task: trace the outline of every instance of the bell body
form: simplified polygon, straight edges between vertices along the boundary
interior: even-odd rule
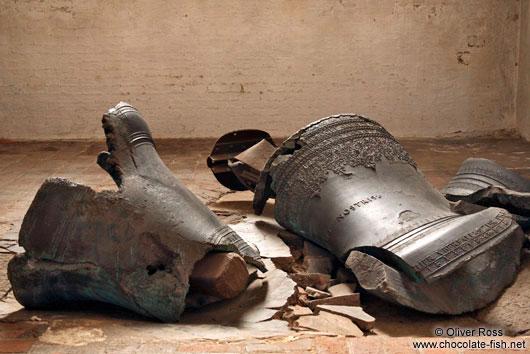
[[[495,281],[503,285],[494,287],[498,293],[513,280],[519,260],[522,234],[507,211],[496,208],[490,208],[471,215],[460,215],[451,211],[448,201],[427,181],[403,147],[379,124],[369,119],[355,115],[338,115],[322,119],[303,128],[288,139],[270,158],[261,174],[254,198],[255,211],[259,213],[268,197],[275,197],[275,218],[284,227],[307,238],[331,251],[348,266],[349,256],[353,250],[368,255],[403,274],[413,283],[435,283],[506,240],[510,245],[511,259],[505,260],[513,266]],[[420,306],[415,307],[430,312],[451,312],[442,304],[430,307]],[[458,308],[468,312],[486,304],[472,302]],[[469,272],[459,272],[472,278],[472,268]],[[399,302],[414,308],[414,302]]]
[[[416,169],[408,164],[394,163],[384,160],[376,164],[375,170],[362,167],[351,168],[347,177],[330,172],[326,181],[321,184],[319,194],[300,204],[299,212],[291,213],[287,212],[298,206],[290,199],[277,196],[275,217],[281,224],[328,249],[344,261],[352,249],[359,249],[393,265],[419,281],[431,281],[444,275],[458,267],[468,254],[481,253],[494,238],[506,236],[502,233],[511,225],[510,214],[501,209],[491,208],[472,215],[457,215],[450,210],[448,203]]]

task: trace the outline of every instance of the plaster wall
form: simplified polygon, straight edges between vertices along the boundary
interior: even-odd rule
[[[137,0],[0,0],[0,139],[102,138],[99,121],[102,113],[122,99],[134,105],[145,115],[156,138],[216,137],[230,130],[252,128],[268,130],[273,136],[285,136],[311,121],[335,113],[354,112],[379,120],[393,135],[421,137],[487,134],[516,128],[516,66],[521,4],[516,0],[343,0],[339,1],[271,0],[208,1],[204,0],[159,1]]]
[[[530,1],[524,0],[521,4],[521,16],[519,60],[517,100],[516,106],[517,108],[517,127],[520,134],[529,141],[530,139]]]

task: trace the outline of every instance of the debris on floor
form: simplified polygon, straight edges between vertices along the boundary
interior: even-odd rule
[[[246,323],[247,325],[273,319],[279,319],[288,306],[296,303],[295,294],[295,288],[296,284],[288,277],[286,273],[278,269],[274,269],[266,272],[263,279],[258,278],[252,281],[245,290],[245,291],[235,298],[203,307],[194,311],[185,312],[182,321],[197,323],[207,319],[216,323],[227,325],[232,325],[240,323]]]
[[[361,307],[357,306],[351,306],[329,305],[317,305],[315,311],[317,314],[321,311],[329,312],[336,315],[340,315],[348,318],[351,320],[360,328],[367,331],[373,329],[375,325],[375,318],[363,311]]]
[[[355,293],[357,288],[357,284],[355,283],[339,283],[330,287],[329,286],[328,292],[333,296],[345,295],[348,294]]]
[[[243,323],[249,328],[258,323],[274,323],[278,320],[288,321],[289,327],[298,331],[321,332],[326,328],[328,334],[345,334],[347,330],[353,331],[346,335],[363,335],[352,320],[351,314],[345,315],[334,313],[342,324],[338,331],[323,326],[329,326],[329,314],[318,316],[312,312],[321,304],[330,304],[341,305],[345,308],[351,307],[353,312],[360,304],[360,295],[355,292],[357,286],[351,272],[339,266],[336,258],[325,249],[283,229],[272,217],[266,215],[257,217],[250,216],[230,226],[248,242],[254,244],[259,251],[269,271],[268,273],[257,272],[257,279],[251,281],[247,289],[237,298],[206,306],[184,314],[181,320],[187,323],[198,323],[207,318],[216,322],[226,324]],[[237,192],[226,196],[209,206],[215,210],[221,210],[228,213],[242,208],[243,200],[248,207],[251,196],[244,192]],[[311,272],[312,268],[305,266],[311,261],[320,262],[326,265],[327,274]],[[313,324],[298,325],[294,322],[301,317],[313,317],[317,319],[304,320]],[[342,284],[335,276],[349,283]],[[334,295],[328,292],[328,288],[334,290]],[[335,285],[330,287],[331,282]]]
[[[360,306],[360,293],[356,293],[352,294],[341,295],[311,300],[307,302],[307,306],[313,310],[319,305],[332,305],[355,306]]]
[[[304,257],[303,266],[308,273],[333,274],[337,267],[340,262],[328,251],[323,248],[316,245],[312,241],[304,240],[304,250],[303,248]]]
[[[293,306],[289,306],[284,313],[283,313],[281,318],[291,323],[297,319],[301,316],[306,316],[313,315],[313,311],[307,307],[304,307],[299,305],[295,305]]]
[[[295,320],[294,323],[293,329],[298,330],[307,330],[330,334],[358,337],[364,336],[364,333],[347,317],[326,312],[321,312],[312,316],[302,316]]]
[[[305,289],[306,287],[310,286],[320,290],[326,290],[330,287],[331,276],[327,274],[315,273],[294,273],[290,275],[291,279],[297,283],[297,285]]]
[[[321,299],[329,297],[331,297],[331,294],[328,292],[319,290],[309,286],[305,288],[305,291],[309,298],[314,299]]]
[[[262,257],[275,259],[276,258],[292,258],[289,248],[277,235],[282,229],[275,221],[274,219],[260,216],[256,216],[250,215],[238,223],[231,225],[231,228],[248,243],[256,246]]]

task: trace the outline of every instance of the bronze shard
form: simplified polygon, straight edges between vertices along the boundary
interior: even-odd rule
[[[504,208],[514,215],[515,219],[524,230],[530,230],[530,180],[526,179],[519,175],[490,160],[482,158],[469,158],[463,162],[457,173],[442,191],[448,200],[455,201],[461,201],[487,207],[495,207]]]

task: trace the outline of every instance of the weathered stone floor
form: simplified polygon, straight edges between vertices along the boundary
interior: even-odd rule
[[[413,349],[412,342],[427,337],[434,337],[434,327],[476,328],[484,325],[479,315],[473,314],[452,317],[428,315],[390,305],[364,294],[361,299],[364,308],[377,319],[374,334],[363,338],[332,337],[306,334],[269,332],[265,323],[262,330],[250,333],[242,329],[208,325],[162,324],[145,319],[124,310],[104,305],[96,305],[62,308],[56,311],[41,311],[25,310],[14,300],[6,274],[7,263],[17,249],[16,242],[24,215],[41,183],[48,177],[59,176],[90,186],[96,190],[116,189],[112,180],[95,162],[97,154],[106,148],[104,142],[5,142],[0,144],[0,352],[78,353],[121,352],[219,352],[256,353],[261,352],[324,353],[383,352],[387,353],[408,352],[426,353],[430,350]],[[530,143],[517,138],[475,138],[463,140],[400,139],[427,177],[437,188],[442,188],[455,173],[462,162],[469,157],[486,157],[530,179]],[[228,191],[217,182],[204,163],[213,140],[173,140],[157,142],[160,155],[174,174],[207,204],[213,203]],[[520,311],[506,310],[504,320],[514,322],[519,337],[494,337],[508,341],[525,339],[527,351],[530,345],[530,328],[525,327],[530,315],[530,262],[528,254],[514,291],[521,305]],[[244,214],[251,210],[249,199],[240,211]],[[232,220],[228,212],[224,217],[227,222]],[[505,304],[511,303],[510,299],[504,299]]]

